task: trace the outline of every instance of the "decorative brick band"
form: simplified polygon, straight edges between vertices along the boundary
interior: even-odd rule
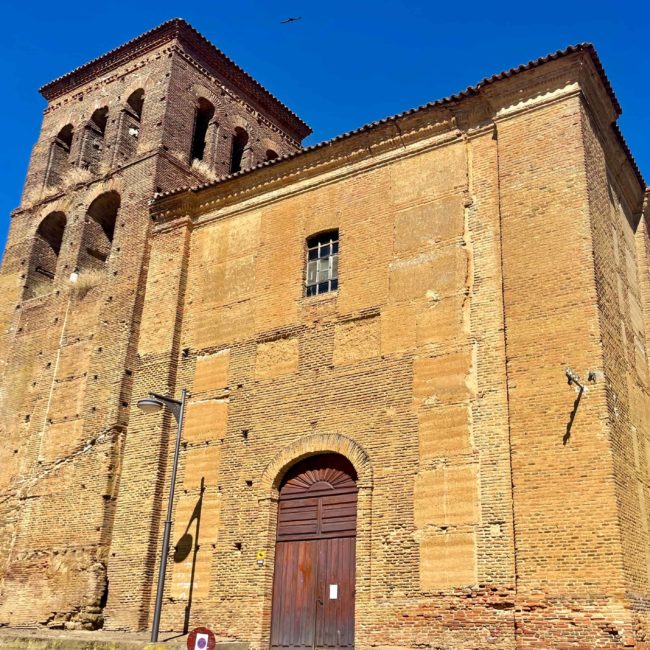
[[[328,433],[306,435],[281,450],[269,464],[266,468],[259,483],[260,489],[266,496],[272,493],[276,496],[281,481],[285,473],[291,466],[307,457],[322,453],[337,453],[346,457],[353,465],[357,472],[359,489],[372,488],[372,466],[368,455],[364,449],[352,439],[340,434]]]

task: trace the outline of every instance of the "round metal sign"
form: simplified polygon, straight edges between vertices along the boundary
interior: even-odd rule
[[[216,643],[214,633],[209,629],[205,627],[199,627],[192,630],[189,634],[187,640],[187,650],[214,650]]]

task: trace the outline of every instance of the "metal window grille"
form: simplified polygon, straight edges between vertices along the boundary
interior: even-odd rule
[[[339,240],[338,231],[331,231],[314,236],[307,240],[307,256],[306,285],[305,296],[311,296],[336,290],[338,286],[338,274]]]

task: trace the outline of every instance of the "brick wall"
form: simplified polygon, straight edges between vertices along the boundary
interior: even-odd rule
[[[150,199],[155,193],[228,173],[231,138],[236,127],[249,131],[248,163],[258,162],[270,147],[282,154],[295,149],[294,133],[243,81],[240,93],[227,75],[198,63],[200,47],[180,40],[149,52],[51,103],[30,169],[23,206],[15,213],[2,271],[2,366],[3,432],[0,520],[0,623],[146,629],[151,620],[175,430],[170,414],[146,415],[130,407],[150,391],[177,395],[189,389],[161,627],[172,631],[206,623],[221,637],[266,647],[270,630],[278,488],[285,470],[304,456],[333,451],[347,456],[359,474],[355,630],[357,647],[514,648],[648,648],[648,430],[647,415],[648,243],[639,180],[611,127],[617,112],[592,56],[580,51],[484,86],[475,92],[386,122],[302,155],[193,191]],[[137,150],[116,143],[130,122],[109,117],[104,146],[128,153],[103,159],[92,179],[82,175],[62,193],[43,188],[53,138],[70,122],[76,134],[97,107],[107,105],[110,117],[140,85],[146,92]],[[66,281],[84,254],[87,210],[106,191],[118,192],[121,200],[110,257],[92,282],[81,273],[76,287]],[[40,219],[58,209],[69,218],[53,282],[29,300],[25,288]],[[339,290],[305,298],[305,241],[310,236],[335,228],[340,236]],[[206,130],[205,166],[189,166],[195,111],[201,97],[217,109]],[[588,393],[567,384],[567,366],[588,382]]]
[[[174,322],[180,344],[168,361],[177,374],[176,391],[186,385],[192,392],[185,432],[175,536],[177,543],[194,527],[199,505],[215,527],[194,558],[187,556],[171,568],[163,624],[178,629],[187,616],[190,574],[195,570],[189,624],[210,620],[219,635],[264,645],[269,634],[276,485],[282,469],[303,454],[353,447],[372,471],[372,487],[359,508],[359,547],[369,550],[357,560],[356,642],[360,645],[544,648],[576,643],[584,647],[644,647],[647,585],[642,502],[626,458],[640,443],[616,442],[612,432],[608,362],[621,365],[620,345],[600,332],[611,320],[603,288],[608,281],[599,264],[613,238],[599,238],[601,215],[616,214],[611,200],[598,193],[597,158],[575,83],[579,71],[561,64],[489,97],[500,119],[486,126],[480,101],[455,114],[465,133],[450,130],[444,113],[402,121],[402,152],[391,148],[389,127],[303,162],[303,177],[288,189],[281,170],[257,181],[270,189],[257,193],[244,182],[206,191],[195,205],[214,204],[213,212],[198,208],[189,246],[185,300]],[[338,227],[341,241],[340,286],[337,294],[303,298],[304,242],[311,233]],[[568,366],[585,377],[593,369],[596,381],[580,399],[565,377]],[[618,237],[634,243],[635,219],[619,208]],[[262,570],[253,562],[256,550],[268,550],[270,561]],[[626,435],[642,426],[639,410],[634,424],[621,427]],[[160,204],[160,214],[173,217],[172,202]],[[639,201],[639,187],[628,179],[628,192]],[[525,86],[530,86],[530,103],[520,110]],[[330,166],[337,157],[348,160],[340,172]],[[612,154],[610,141],[602,144],[601,160]],[[150,350],[145,326],[139,347]],[[639,285],[628,269],[627,283]]]
[[[150,222],[148,205],[155,192],[204,181],[227,167],[230,153],[224,146],[214,152],[207,172],[190,168],[191,120],[197,85],[202,84],[200,93],[227,97],[218,106],[217,117],[227,126],[225,105],[232,103],[231,118],[246,114],[255,153],[272,132],[280,152],[292,150],[297,144],[275,127],[265,124],[250,103],[238,97],[236,84],[228,88],[189,57],[179,39],[172,39],[51,99],[45,111],[41,133],[33,151],[21,206],[14,212],[0,279],[1,358],[2,444],[0,458],[3,467],[0,536],[0,623],[96,627],[102,625],[107,593],[107,566],[134,376],[137,366],[136,346],[146,275],[146,246]],[[58,257],[37,231],[44,218],[53,213],[65,214],[66,224]],[[73,128],[69,151],[61,152],[57,138],[69,125]],[[138,90],[145,91],[142,111],[137,120],[130,101]],[[106,108],[108,115],[103,135],[97,125],[98,110]],[[53,273],[52,278],[40,272],[41,267]]]
[[[177,373],[176,386],[190,389],[179,480],[175,543],[192,527],[194,506],[202,503],[198,557],[172,564],[162,623],[170,627],[184,622],[192,560],[195,572],[190,625],[209,617],[217,633],[263,645],[269,629],[275,507],[268,488],[259,479],[277,455],[308,437],[315,444],[331,435],[363,450],[372,469],[372,485],[360,515],[360,544],[368,544],[368,557],[359,561],[358,620],[358,644],[416,644],[446,637],[450,643],[481,643],[494,632],[497,646],[509,647],[512,614],[498,604],[512,599],[513,568],[511,506],[503,496],[510,484],[504,389],[485,397],[493,373],[503,376],[502,313],[494,228],[498,226],[493,182],[495,147],[490,130],[465,142],[441,133],[436,140],[413,144],[413,152],[325,185],[319,177],[294,196],[281,189],[264,198],[265,207],[234,206],[223,217],[197,224],[191,232],[183,306],[175,308],[179,293],[176,280],[166,281],[150,271],[140,341],[142,393],[168,375]],[[147,545],[134,558],[133,523],[151,517],[158,449],[171,454],[170,442],[157,442],[158,421],[142,415],[143,435],[154,441],[154,450],[127,442],[116,531],[124,541],[111,547],[125,566],[110,583],[129,595],[125,604],[152,599],[141,584],[122,587],[134,562],[146,563]],[[308,298],[303,296],[304,242],[311,233],[339,228],[341,285],[337,293]],[[173,258],[188,227],[181,224],[177,230],[162,232],[153,239],[151,263],[170,272],[180,263]],[[455,631],[435,621],[444,610],[451,618],[456,607],[464,610]],[[254,561],[259,548],[268,551],[268,563],[261,570]],[[477,609],[464,606],[470,594],[482,603]],[[497,348],[475,344],[478,332]],[[167,365],[161,365],[162,351],[169,350]],[[177,313],[177,319],[160,318],[163,313]],[[125,606],[124,621],[135,618]],[[174,349],[174,324],[179,338]],[[130,482],[124,489],[128,465]]]
[[[106,559],[124,430],[128,417],[133,360],[129,353],[137,310],[135,289],[141,281],[144,247],[149,226],[148,201],[156,184],[157,110],[164,91],[167,60],[157,51],[118,77],[96,81],[46,108],[41,136],[34,149],[22,204],[14,215],[3,264],[3,279],[14,289],[12,294],[3,294],[3,314],[11,314],[3,339],[5,365],[3,395],[16,420],[5,424],[13,448],[2,447],[12,471],[4,488],[7,526],[0,608],[2,622],[100,626],[106,579]],[[62,187],[47,185],[46,176],[50,144],[64,123],[75,124],[70,159],[79,160],[85,122],[99,105],[110,107],[102,155],[94,172],[72,164]],[[38,262],[30,252],[36,243],[34,233],[43,218],[55,210],[66,215],[66,225],[53,279],[44,282],[37,298],[31,298],[32,265]],[[117,126],[125,99],[135,87],[145,87],[145,112],[137,152],[132,160],[114,162],[112,152],[118,144]],[[106,239],[99,245],[100,226],[87,215],[94,200],[108,193],[120,197],[112,243]],[[109,255],[106,261],[88,254],[89,248]],[[68,280],[75,269],[80,270],[77,284]]]
[[[587,370],[602,368],[602,349],[599,338],[597,297],[594,279],[579,98],[575,99],[509,120],[499,127],[499,157],[504,256],[504,284],[516,539],[518,594],[522,607],[531,609],[520,624],[521,647],[545,647],[555,642],[563,625],[571,626],[569,635],[587,647],[612,642],[616,633],[629,634],[629,628],[613,631],[591,619],[606,609],[615,620],[629,619],[623,612],[624,581],[611,450],[606,431],[604,385],[595,385],[580,401],[570,429],[569,423],[577,395],[567,384],[564,369],[570,366],[586,380]]]
[[[625,598],[634,613],[633,629],[641,640],[650,641],[648,612],[649,556],[650,544],[648,510],[650,504],[648,500],[650,432],[647,412],[648,392],[646,323],[643,309],[644,289],[639,276],[647,273],[644,250],[647,244],[647,234],[640,220],[639,194],[630,190],[625,178],[617,177],[596,134],[595,117],[585,110],[583,122],[595,273],[603,351],[604,372],[607,379],[606,391],[608,436],[612,451],[625,583]],[[637,253],[637,245],[643,249]]]
[[[202,98],[206,99],[216,108],[206,138],[206,146],[203,160],[213,172],[208,179],[230,173],[230,161],[232,141],[236,127],[242,128],[250,135],[245,155],[246,166],[251,166],[265,160],[266,149],[274,149],[280,156],[296,150],[296,142],[271,122],[252,110],[250,104],[237,93],[237,89],[227,85],[224,81],[197,68],[179,54],[173,60],[167,102],[167,112],[163,140],[170,153],[184,163],[190,162],[190,145],[194,131],[197,101]]]

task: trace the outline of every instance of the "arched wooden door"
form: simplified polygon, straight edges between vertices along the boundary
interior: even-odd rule
[[[354,648],[355,552],[357,501],[356,473],[350,462],[341,455],[328,454],[311,457],[297,464],[289,470],[282,483],[280,493],[276,544],[272,615],[271,648],[315,649],[324,648]]]

